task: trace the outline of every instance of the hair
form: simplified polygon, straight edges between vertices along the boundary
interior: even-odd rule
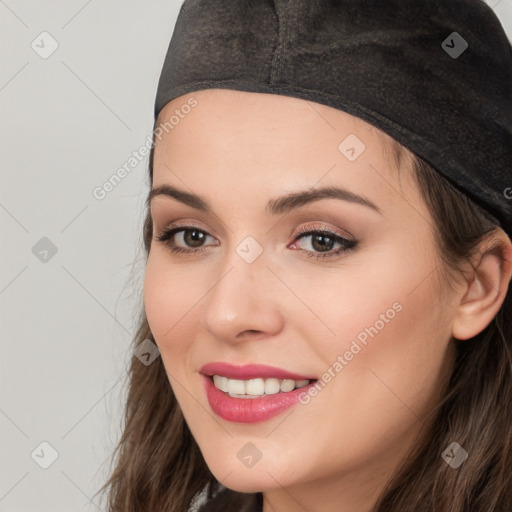
[[[512,422],[512,301],[509,289],[499,311],[487,327],[473,338],[466,340],[451,339],[456,346],[454,365],[422,443],[412,449],[381,494],[371,512],[430,512],[434,511],[467,512],[510,512],[512,508],[512,474],[510,467],[512,456],[511,428]],[[109,478],[97,493],[108,491],[109,512],[145,512],[150,511],[185,512],[202,496],[206,501],[200,511],[262,511],[263,493],[240,493],[223,487],[211,473],[187,425],[169,382],[161,356],[147,367],[133,354],[127,374],[129,386],[124,412],[122,434],[113,454]],[[383,138],[389,155],[399,169],[406,160],[433,219],[438,250],[451,276],[461,271],[460,263],[470,258],[478,248],[478,244],[499,227],[488,214],[448,182],[438,171],[387,134],[376,129]],[[440,455],[455,440],[469,453],[467,460],[456,469],[449,466]],[[144,339],[154,340],[142,306],[139,316],[138,328],[132,341],[132,353]],[[151,246],[153,225],[148,206],[143,227],[143,238],[146,260]],[[153,182],[154,145],[149,156],[149,180]]]

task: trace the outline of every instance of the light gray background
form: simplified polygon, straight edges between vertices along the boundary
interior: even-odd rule
[[[77,0],[41,1],[0,0],[0,147],[1,161],[0,216],[2,239],[0,285],[1,370],[0,393],[0,512],[67,512],[100,510],[98,498],[90,499],[106,479],[111,451],[120,433],[121,415],[126,389],[125,370],[129,361],[128,348],[142,302],[143,266],[142,234],[143,205],[148,190],[146,157],[101,201],[91,192],[110,178],[145,142],[152,129],[153,104],[159,75],[181,0]],[[488,0],[512,41],[512,0]],[[45,249],[44,236],[58,249],[43,262],[32,251]],[[32,41],[40,52],[49,51],[51,42],[44,30],[59,43],[57,50],[45,60],[31,48]],[[48,470],[37,465],[50,460],[51,450],[39,444],[46,440],[59,454]]]

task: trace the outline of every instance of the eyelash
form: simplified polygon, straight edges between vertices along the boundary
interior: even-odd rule
[[[325,235],[335,242],[343,244],[346,246],[337,250],[323,253],[316,253],[312,251],[306,251],[308,259],[312,257],[320,260],[332,257],[355,250],[358,243],[358,240],[350,240],[339,235],[333,231],[307,228],[302,228],[297,232],[293,242],[310,235]],[[183,231],[191,231],[195,230],[210,236],[207,232],[194,226],[179,226],[173,227],[171,226],[156,237],[158,241],[165,244],[172,253],[184,253],[186,254],[203,252],[207,249],[203,247],[196,249],[186,249],[172,245],[170,241],[176,233]]]

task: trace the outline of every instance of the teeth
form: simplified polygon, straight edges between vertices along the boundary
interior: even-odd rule
[[[290,379],[285,379],[281,382],[280,389],[283,392],[287,392],[292,391],[295,387],[295,381]]]
[[[217,375],[214,375],[213,378],[215,386],[219,389],[225,392],[228,392],[228,379],[225,377]]]
[[[233,397],[242,398],[256,398],[265,395],[275,394],[281,392],[289,392],[293,390],[307,385],[311,381],[307,380],[296,381],[289,379],[283,379],[269,378],[265,379],[259,378],[247,380],[230,379],[226,377],[218,375],[214,375],[213,380],[215,387]]]
[[[265,379],[265,394],[275,394],[279,392],[280,390],[280,382],[278,379],[272,378],[267,378],[269,379]]]
[[[245,381],[242,380],[228,379],[228,393],[231,394],[245,394]]]
[[[260,396],[264,394],[265,390],[265,385],[263,379],[259,378],[260,379],[253,379],[246,381],[245,386],[245,394],[252,395]]]

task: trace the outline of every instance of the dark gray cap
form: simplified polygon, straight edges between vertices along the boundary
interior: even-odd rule
[[[483,0],[186,0],[181,8],[164,62],[156,94],[155,119],[167,102],[184,94],[204,89],[218,88],[292,96],[326,105],[350,113],[379,128],[425,160],[457,188],[499,220],[504,230],[512,238],[512,47],[497,16]]]

